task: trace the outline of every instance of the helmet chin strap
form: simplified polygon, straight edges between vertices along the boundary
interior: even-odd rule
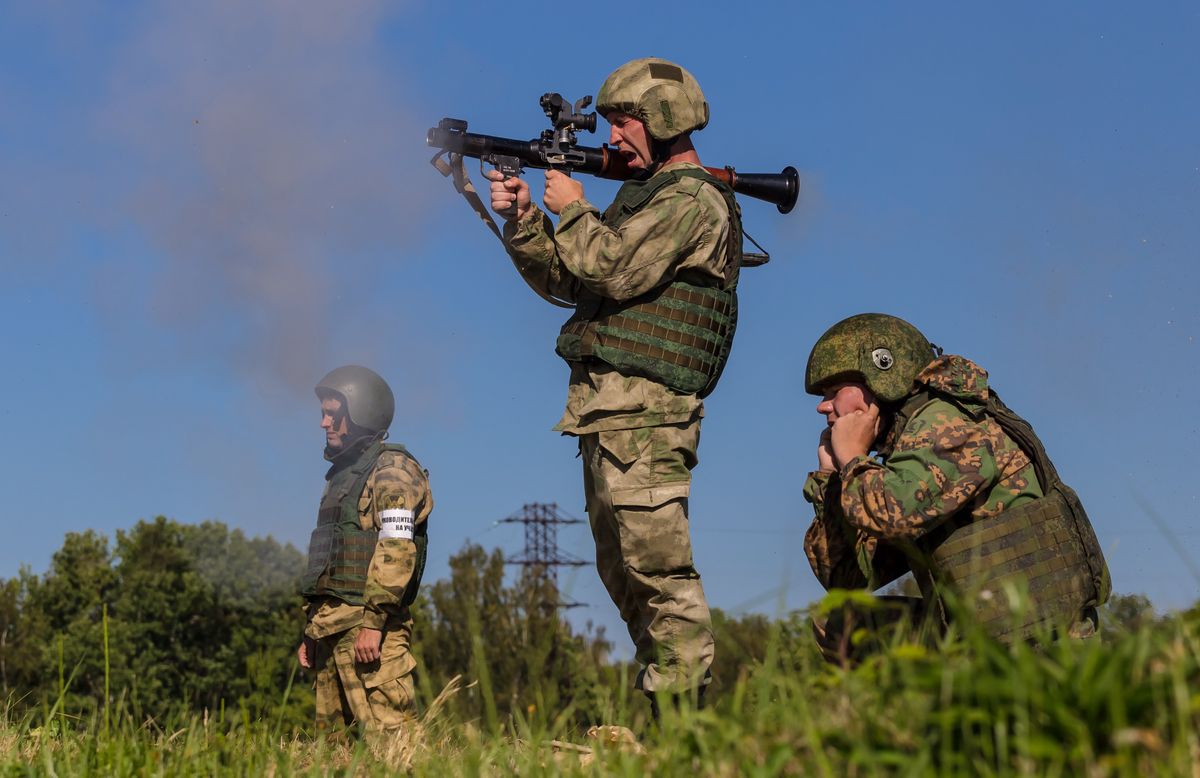
[[[331,461],[335,461],[350,452],[359,450],[378,440],[384,440],[387,436],[389,431],[374,432],[356,426],[350,423],[346,438],[343,441],[343,445],[337,448],[326,446],[326,458]]]
[[[650,148],[651,160],[654,165],[653,171],[656,172],[664,165],[671,155],[671,148],[679,137],[663,140],[657,139],[650,136]]]

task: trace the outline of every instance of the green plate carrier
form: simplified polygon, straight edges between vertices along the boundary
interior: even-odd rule
[[[375,442],[366,448],[356,461],[333,475],[318,514],[318,521],[310,539],[307,569],[301,582],[301,594],[306,598],[333,597],[354,605],[362,605],[367,574],[378,538],[378,531],[362,529],[358,509],[359,501],[368,479],[379,457],[385,450],[398,453],[416,461],[403,445]],[[417,548],[417,558],[413,574],[401,600],[402,606],[410,605],[415,599],[426,564],[428,540],[425,523],[416,528],[413,540]]]
[[[1084,610],[1105,603],[1111,592],[1109,572],[1097,537],[1077,494],[1062,481],[1031,425],[1006,406],[992,390],[985,407],[968,408],[941,393],[935,396],[950,402],[978,420],[984,416],[994,419],[1031,459],[1045,496],[976,522],[965,512],[921,538],[909,553],[914,573],[926,597],[932,601],[938,586],[951,586],[987,632],[1006,642],[1028,638],[1041,628],[1068,628]],[[933,393],[923,392],[910,399],[898,413],[896,424],[903,424],[933,398]],[[1015,587],[1028,595],[1028,608],[1020,614],[1012,613],[1007,591]]]
[[[582,291],[578,298],[575,314],[565,323],[556,342],[556,352],[570,363],[593,358],[617,368],[621,373],[647,377],[682,393],[706,396],[714,389],[729,355],[737,321],[736,289],[741,261],[742,235],[739,210],[731,188],[701,169],[683,168],[660,173],[645,181],[627,180],[603,216],[603,224],[615,229],[646,205],[661,189],[688,177],[702,180],[717,188],[725,199],[731,218],[725,281],[719,286],[705,286],[674,280],[631,300],[620,302]]]

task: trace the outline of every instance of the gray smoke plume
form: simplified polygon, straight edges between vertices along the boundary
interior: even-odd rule
[[[376,286],[382,273],[393,272],[420,219],[421,200],[404,178],[423,162],[422,129],[405,115],[404,73],[390,72],[377,38],[396,6],[381,2],[299,4],[276,0],[254,3],[220,0],[202,3],[156,4],[143,9],[112,65],[98,119],[100,138],[130,161],[123,203],[155,255],[154,265],[136,270],[146,297],[136,300],[151,326],[163,325],[176,333],[187,351],[211,360],[228,360],[262,377],[305,387],[344,355],[332,346],[334,330],[356,316],[357,292]],[[109,283],[109,310],[125,306],[124,282]],[[355,353],[369,352],[373,345],[360,343]]]

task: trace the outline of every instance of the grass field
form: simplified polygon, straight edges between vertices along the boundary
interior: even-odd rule
[[[930,650],[898,638],[852,670],[821,663],[800,619],[776,623],[765,660],[723,687],[713,707],[697,713],[668,714],[658,728],[646,722],[646,701],[622,687],[607,689],[605,723],[631,726],[636,742],[614,730],[589,731],[575,723],[571,710],[542,711],[532,703],[524,716],[488,726],[479,720],[464,721],[453,711],[454,685],[426,704],[420,721],[402,735],[387,739],[314,740],[302,732],[282,731],[279,724],[226,713],[165,721],[135,721],[117,709],[81,721],[49,701],[44,708],[17,714],[12,706],[0,719],[0,772],[5,775],[383,775],[405,772],[417,775],[519,775],[814,776],[1200,776],[1200,620],[1178,615],[1129,632],[1109,630],[1101,640],[1003,647],[968,629]]]

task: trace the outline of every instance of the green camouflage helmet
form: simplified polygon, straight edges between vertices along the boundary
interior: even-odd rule
[[[937,356],[933,346],[913,325],[897,317],[876,313],[864,313],[847,318],[830,327],[813,346],[806,368],[805,389],[809,394],[822,395],[828,387],[842,381],[861,381],[883,402],[896,402],[912,392],[915,377]]]
[[[635,117],[644,123],[650,135],[657,140],[669,140],[685,133],[704,128],[709,121],[709,108],[697,81],[689,72],[674,63],[658,58],[641,58],[624,64],[607,77],[599,91],[596,107],[598,112],[607,118],[610,113],[619,112]]]
[[[374,433],[382,432],[388,428],[393,420],[395,404],[393,392],[383,378],[369,368],[353,365],[347,365],[335,369],[326,375],[315,387],[316,395],[322,399],[331,394],[344,402],[346,414],[352,423]]]

